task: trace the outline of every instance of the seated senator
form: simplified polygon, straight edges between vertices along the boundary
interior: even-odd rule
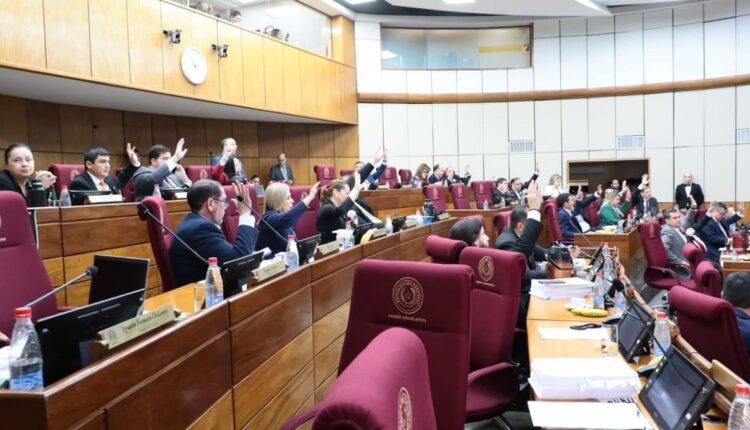
[[[507,179],[501,177],[495,181],[495,188],[492,194],[492,201],[493,205],[505,206],[508,204],[509,196],[508,197],[509,189],[509,183]]]
[[[481,247],[485,248],[489,247],[489,238],[485,232],[483,225],[482,220],[476,217],[468,217],[460,220],[454,224],[450,231],[450,239],[464,241],[469,246]]]
[[[693,227],[698,237],[702,240],[706,247],[705,259],[712,262],[717,269],[721,271],[720,257],[721,253],[719,249],[726,246],[730,243],[730,226],[740,220],[741,216],[735,212],[734,207],[727,207],[724,203],[718,202],[713,202],[705,217],[698,222]]]
[[[470,165],[466,165],[464,171],[464,177],[458,175],[455,170],[452,166],[447,166],[445,170],[445,185],[448,186],[461,183],[468,186],[471,179]]]
[[[272,226],[275,232],[265,223],[261,222],[258,226],[259,233],[256,248],[261,249],[268,247],[274,254],[285,251],[288,243],[277,236],[276,231],[283,237],[296,236],[294,226],[307,209],[312,201],[317,195],[319,182],[312,186],[307,196],[295,204],[292,198],[289,186],[283,183],[273,183],[265,190],[265,211],[261,217]]]
[[[609,190],[605,193],[605,197],[599,212],[599,226],[615,225],[626,216],[626,214],[630,206],[629,199],[624,199],[625,201],[621,203],[621,195],[615,190]],[[625,195],[629,195],[629,191],[626,191]]]
[[[736,272],[728,275],[723,285],[722,297],[727,301],[734,306],[738,324],[739,331],[747,353],[750,357],[750,274],[746,272]]]
[[[430,174],[430,168],[427,164],[423,163],[417,167],[410,181],[410,185],[414,188],[418,188],[423,187],[429,185],[428,178]]]
[[[259,232],[254,228],[255,220],[249,207],[244,205],[237,205],[239,215],[239,225],[236,242],[232,244],[227,241],[220,227],[228,204],[226,194],[222,186],[216,181],[206,179],[197,181],[187,193],[187,201],[191,211],[182,219],[175,233],[203,258],[217,257],[219,265],[249,254],[254,251]],[[208,265],[199,260],[177,240],[172,240],[169,251],[177,284],[182,285],[201,280],[205,278]],[[234,184],[237,196],[242,196],[244,202],[251,203],[247,188],[239,184]]]
[[[78,175],[70,182],[69,190],[94,191],[110,191],[115,194],[121,194],[122,189],[141,165],[140,160],[135,147],[128,143],[126,145],[126,152],[129,160],[129,164],[120,173],[115,179],[109,175],[111,169],[109,152],[105,148],[97,147],[88,149],[84,154],[84,162],[87,171]],[[75,193],[72,200],[73,205],[82,205],[85,201],[85,195]]]
[[[180,189],[192,187],[192,181],[188,178],[184,168],[178,162],[187,154],[187,148],[184,148],[185,139],[181,138],[177,144],[173,155],[169,148],[163,145],[158,144],[151,147],[148,153],[149,163],[148,167],[142,166],[133,174],[135,201],[141,201],[144,197],[153,195],[155,185],[159,185],[161,189]]]
[[[27,206],[31,203],[30,198],[33,181],[40,181],[42,186],[48,195],[57,178],[51,173],[45,170],[34,172],[35,167],[33,153],[28,145],[21,143],[14,143],[5,148],[5,164],[6,168],[0,174],[0,190],[13,191],[17,192],[23,196],[27,201]]]
[[[575,196],[568,193],[562,193],[557,196],[557,204],[558,206],[557,219],[565,242],[573,242],[576,233],[584,233],[578,217],[582,214],[583,209],[591,204],[598,199],[601,192],[601,185],[598,186],[597,192],[585,198],[582,198],[582,192],[579,191],[579,195]]]
[[[336,240],[336,235],[334,231],[345,228],[346,221],[355,221],[357,217],[354,202],[358,198],[361,186],[359,174],[356,171],[354,175],[355,179],[354,187],[350,189],[346,182],[342,180],[337,180],[332,182],[322,189],[320,198],[321,206],[318,211],[316,225],[318,233],[321,235],[321,243],[325,244]]]

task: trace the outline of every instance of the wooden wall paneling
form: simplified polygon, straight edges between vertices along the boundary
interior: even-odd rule
[[[352,169],[354,165],[360,159],[356,157],[340,158],[336,157],[333,161],[334,167],[338,177],[340,172],[342,169]],[[367,178],[362,178],[365,179]]]
[[[312,364],[308,364],[253,420],[243,429],[264,429],[279,428],[290,418],[306,403],[308,398],[313,395],[314,389],[313,368]]]
[[[263,46],[263,56],[265,88],[265,105],[267,109],[277,111],[284,111],[284,84],[283,61],[282,44],[271,39],[264,37],[262,42]]]
[[[294,171],[295,177],[295,184],[300,185],[310,185],[315,183],[315,175],[312,170],[311,164],[309,158],[298,158],[295,165],[297,170]]]
[[[200,430],[223,429],[233,429],[233,406],[232,399],[233,395],[232,391],[228,391],[213,405],[189,426],[187,430]]]
[[[404,257],[408,257],[409,260],[416,261],[420,261],[427,257],[424,244],[426,240],[426,235],[413,240],[401,243],[401,255]]]
[[[92,117],[91,109],[87,107],[68,105],[60,105],[60,129],[62,152],[82,153],[87,149],[93,147],[93,140]]]
[[[106,430],[106,421],[105,412],[101,411],[88,419],[76,427],[76,430]]]
[[[261,183],[263,183],[262,176],[262,172],[260,168],[259,159],[257,158],[246,158],[242,160],[243,164],[243,168],[248,178],[250,178],[254,175],[257,175],[261,177]]]
[[[28,134],[26,104],[26,99],[0,95],[0,149],[4,149],[13,143],[19,142],[28,143]],[[4,36],[0,35],[0,38]]]
[[[325,397],[332,384],[336,380],[337,374],[333,373],[318,387],[316,388],[315,393],[315,402],[321,402]]]
[[[192,42],[192,46],[197,48],[203,52],[208,66],[206,79],[203,83],[193,86],[193,94],[198,97],[216,100],[220,100],[219,63],[218,51],[212,49],[212,44],[217,44],[218,38],[218,20],[200,13],[191,12],[191,25],[190,30],[193,34],[191,38]]]
[[[269,179],[269,175],[271,167],[277,163],[277,159],[274,155],[274,157],[268,157],[258,158],[259,165],[258,166],[258,170],[262,183],[267,183]],[[297,177],[297,172],[294,172],[295,176],[295,180],[300,181]]]
[[[52,258],[43,260],[44,265],[53,287],[61,285],[65,282],[63,264],[63,260],[60,256],[55,258]]]
[[[341,353],[344,341],[344,337],[342,334],[319,354],[314,357],[314,380],[316,389],[331,375],[337,373]]]
[[[296,415],[305,410],[309,409],[313,407],[316,401],[314,396],[310,396],[303,404],[294,415]],[[312,430],[313,426],[313,421],[311,420],[297,427],[301,430]]]
[[[65,255],[71,255],[85,253],[118,247],[123,247],[142,243],[144,237],[147,237],[146,223],[135,217],[111,219],[112,226],[116,225],[117,229],[102,229],[97,227],[98,221],[85,221],[66,223],[62,225],[63,248]]]
[[[243,65],[244,87],[244,101],[246,105],[253,107],[258,107],[262,108],[266,106],[265,77],[265,65],[263,43],[263,37],[251,31],[243,31],[242,36],[242,51]]]
[[[359,157],[359,141],[358,126],[334,126],[334,139],[335,157]]]
[[[220,335],[177,363],[166,368],[143,386],[106,409],[107,429],[158,428],[185,428],[199,417],[201,413],[219,400],[231,387],[230,344],[228,333]]]
[[[187,155],[191,157],[199,157],[207,160],[208,149],[206,131],[206,123],[203,118],[181,117],[177,117],[177,139],[185,138],[185,146],[188,150]],[[167,147],[174,151],[177,140]]]
[[[302,51],[300,54],[300,69],[305,72],[301,74],[300,78],[301,92],[301,109],[303,115],[314,117],[318,115],[317,108],[317,93],[316,56],[310,53]]]
[[[332,35],[332,56],[333,60],[353,67],[355,66],[355,47],[354,22],[343,16],[337,16],[331,19]]]
[[[313,319],[317,321],[349,300],[351,296],[351,291],[356,264],[352,264],[332,274],[315,281],[311,284],[312,290],[313,306]]]
[[[161,144],[173,148],[178,140],[177,123],[177,118],[172,116],[160,115],[151,115],[152,145]],[[149,148],[141,148],[142,154],[147,157]],[[149,161],[148,159],[145,164],[148,165]]]
[[[130,143],[135,146],[141,156],[141,164],[147,164],[147,152],[152,143],[151,115],[146,113],[123,112],[123,144]]]
[[[38,227],[38,235],[40,246],[40,254],[43,259],[58,257],[62,256],[62,244],[60,227],[58,223],[43,224],[39,222]]]
[[[311,279],[315,281],[334,273],[345,267],[354,264],[362,259],[362,246],[356,246],[347,250],[338,252],[323,258],[316,260],[317,264],[311,266]],[[320,314],[321,316],[327,314],[327,312]]]
[[[35,166],[36,170],[47,170],[51,164],[60,163],[60,153],[58,152],[53,153],[47,152],[42,152],[34,151],[34,156]],[[32,148],[33,151],[33,145]]]
[[[302,110],[301,95],[301,80],[300,57],[300,51],[293,47],[286,45],[282,45],[283,61],[283,79],[284,101],[284,112],[299,114]]]
[[[334,131],[334,126],[330,125],[309,125],[308,129],[309,143],[309,156],[313,158],[332,158],[335,156]]]
[[[246,164],[248,157],[258,158],[258,123],[249,121],[232,121],[231,124],[232,137],[237,141],[238,147],[238,154]]]
[[[241,428],[258,414],[268,402],[272,400],[274,395],[280,391],[307,365],[313,360],[313,349],[312,330],[308,329],[286,345],[254,371],[242,380],[236,383],[234,390],[234,400],[235,424],[236,428]]]
[[[19,393],[9,390],[4,390],[0,394],[0,399],[2,402],[0,409],[0,414],[3,418],[3,424],[4,428],[15,429],[28,428],[41,429],[48,428],[49,423],[45,414],[46,400],[42,393]]]
[[[219,64],[220,96],[222,101],[234,104],[240,105],[244,104],[245,95],[244,88],[242,30],[234,26],[222,22],[218,22],[218,45],[226,44],[229,45],[228,52],[228,56],[218,60]]]
[[[350,306],[350,302],[346,302],[317,321],[313,325],[313,343],[315,356],[319,353],[345,332],[347,326]]]
[[[162,28],[168,30],[181,29],[181,44],[173,44],[169,43],[168,38],[162,35],[164,86],[164,90],[182,95],[191,96],[194,94],[194,86],[186,80],[181,70],[181,56],[185,48],[194,46],[195,43],[192,24],[193,15],[198,15],[177,5],[170,4],[169,2],[161,2],[161,10]],[[209,62],[209,71],[211,67]]]
[[[165,89],[164,54],[168,44],[162,30],[168,27],[162,27],[162,15],[161,2],[152,0],[127,0],[128,28],[128,42],[130,73],[130,83],[136,86],[159,90]]]
[[[40,151],[55,152],[61,152],[61,135],[60,112],[59,105],[45,102],[28,100],[27,105],[28,143],[34,152]],[[48,167],[45,164],[44,168]]]
[[[105,253],[106,255],[149,259],[151,264],[155,264],[155,259],[151,247],[149,243],[141,243],[136,245],[124,247],[107,249],[105,252],[96,251],[82,254],[72,255],[68,255],[64,257],[64,262],[65,272],[71,278],[81,273],[84,269],[92,264],[95,254],[100,253]]]
[[[221,142],[224,138],[233,137],[232,132],[232,123],[230,120],[210,119],[205,119],[207,153],[211,152],[216,155],[221,153]]]
[[[93,78],[124,84],[130,84],[130,68],[129,64],[128,31],[127,0],[89,0],[89,20],[91,43],[91,72]]]
[[[121,111],[106,109],[92,109],[92,125],[93,145],[106,148],[114,155],[126,155],[124,137],[123,112]],[[114,164],[113,172],[120,164]]]
[[[316,57],[316,85],[317,117],[324,118],[331,118],[331,80],[332,82],[331,64],[329,61],[319,57]]]
[[[343,70],[346,66],[334,63],[331,66],[332,76],[331,85],[331,118],[338,120],[342,120],[344,116],[342,105],[342,94],[343,78],[344,74]]]
[[[234,325],[252,316],[273,304],[296,292],[310,283],[310,265],[305,265],[298,269],[277,277],[272,280],[251,288],[247,294],[239,295],[230,299],[230,310],[231,324]]]
[[[311,289],[306,287],[269,307],[243,322],[235,325],[230,330],[232,338],[233,374],[233,380],[238,381],[256,369],[271,356],[296,337],[312,324]]]
[[[0,8],[3,12],[0,16],[0,28],[4,29],[0,34],[0,62],[4,62],[41,69],[46,67],[45,49],[44,9],[42,0],[29,0],[21,2],[14,0],[0,0]]]
[[[54,0],[44,0],[44,17],[47,69],[69,75],[91,77],[91,51],[89,27],[89,15],[88,0],[72,0],[63,2]]]
[[[283,125],[283,133],[284,151],[287,156],[292,157],[309,157],[310,151],[308,141],[308,128],[307,124],[287,123]]]
[[[342,98],[342,103],[345,115],[344,120],[355,125],[358,121],[358,113],[357,104],[358,100],[357,85],[357,80],[356,69],[350,68],[344,68],[344,72],[342,90],[343,91]]]
[[[277,157],[279,153],[284,152],[283,137],[283,125],[279,123],[262,122],[258,124],[258,153],[259,157]]]

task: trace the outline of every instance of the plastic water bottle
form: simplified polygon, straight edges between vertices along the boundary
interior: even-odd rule
[[[738,259],[738,254],[736,249],[732,249],[731,256],[731,260],[733,261],[737,261]]]
[[[21,307],[15,309],[16,322],[12,334],[10,349],[10,390],[43,390],[43,363],[40,344],[38,336],[31,321],[32,311],[30,307]]]
[[[390,217],[387,217],[386,220],[385,226],[386,230],[389,235],[393,233],[393,225],[392,221]]]
[[[161,197],[161,193],[159,184],[154,184],[154,189],[152,195],[154,197]]]
[[[609,242],[604,242],[602,249],[602,256],[605,258],[610,255],[610,249],[608,243]]]
[[[750,386],[742,384],[737,384],[735,390],[736,394],[731,406],[727,424],[727,430],[742,430],[750,428]]]
[[[489,210],[490,208],[490,206],[488,200],[485,199],[483,205],[483,209],[485,210]]]
[[[611,284],[615,278],[614,267],[610,254],[606,254],[604,257],[604,262],[602,270],[603,278],[605,284]]]
[[[604,310],[605,308],[604,296],[606,292],[605,292],[603,283],[602,278],[602,273],[597,271],[596,275],[594,289],[593,294],[592,307],[595,309],[599,309]]]
[[[347,221],[346,224],[345,232],[344,237],[344,249],[348,249],[354,246],[354,236],[351,221]]]
[[[294,235],[288,235],[287,247],[286,254],[286,260],[288,271],[296,270],[299,266],[299,253]]]
[[[615,316],[622,316],[623,313],[627,306],[627,299],[624,291],[616,291],[614,296],[615,312]],[[622,285],[627,285],[626,280],[624,276],[620,276],[620,281],[624,284]]]
[[[500,208],[505,208],[506,206],[505,198],[502,198],[501,196],[500,201]]]
[[[668,322],[666,313],[662,312],[657,312],[657,320],[654,328],[653,339],[654,337],[653,354],[656,357],[664,356],[671,345],[671,340]]]
[[[417,209],[415,214],[416,220],[417,225],[422,225],[423,223],[423,219],[422,214],[421,214],[419,209]]]
[[[223,283],[218,265],[218,260],[215,256],[208,259],[209,265],[206,276],[206,308],[223,301]]]
[[[59,205],[61,207],[68,207],[72,205],[70,194],[68,190],[67,186],[63,185],[62,188],[60,196]]]

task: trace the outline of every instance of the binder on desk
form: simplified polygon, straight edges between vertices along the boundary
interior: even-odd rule
[[[530,294],[541,298],[545,300],[564,299],[585,297],[591,293],[594,284],[595,283],[575,277],[573,278],[545,279],[538,279],[532,280],[531,285]]]
[[[632,369],[619,357],[608,357],[604,358],[546,358],[533,360],[531,366],[531,374],[529,381],[539,399],[594,399],[603,400],[616,399],[635,396],[640,386],[640,382],[636,372]]]

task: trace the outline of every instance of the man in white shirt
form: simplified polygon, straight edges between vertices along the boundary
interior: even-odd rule
[[[70,182],[69,190],[90,191],[110,191],[115,194],[120,193],[122,189],[141,165],[139,157],[135,147],[128,143],[126,145],[126,152],[130,163],[124,168],[116,178],[110,176],[111,165],[110,164],[110,154],[106,149],[98,147],[88,149],[84,154],[84,161],[86,172],[78,175]],[[85,199],[85,195],[78,193],[71,193],[74,194],[72,201],[73,205],[79,205],[84,203]]]

